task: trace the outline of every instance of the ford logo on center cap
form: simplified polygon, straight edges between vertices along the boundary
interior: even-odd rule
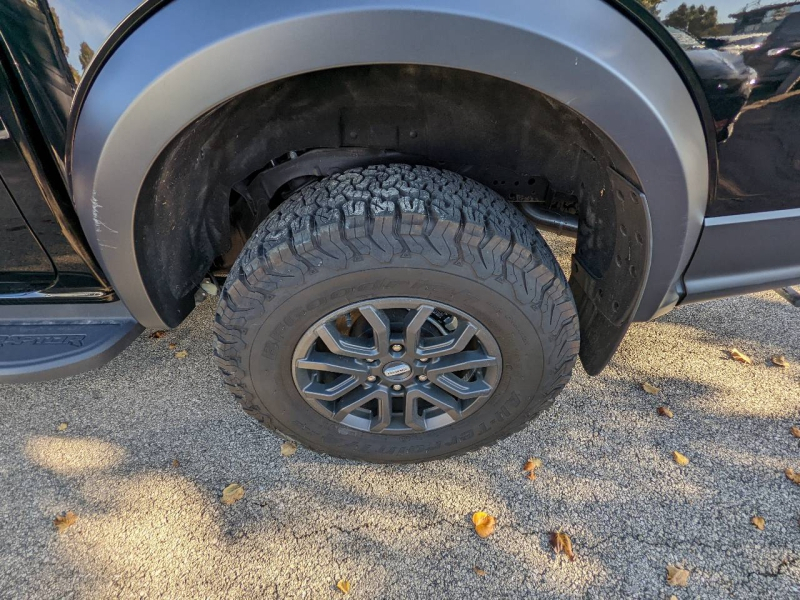
[[[394,362],[396,363],[391,363],[384,368],[383,372],[386,377],[390,378],[394,378],[406,375],[411,371],[411,367],[407,364],[402,362]]]

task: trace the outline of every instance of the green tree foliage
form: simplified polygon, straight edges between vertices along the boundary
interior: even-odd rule
[[[79,61],[81,65],[83,71],[85,71],[94,54],[94,52],[88,44],[85,41],[80,43],[80,48]]]
[[[707,8],[702,4],[698,6],[693,4],[689,5],[682,3],[679,7],[669,13],[664,21],[665,24],[690,33],[696,37],[702,37],[712,35],[717,25],[717,21],[718,15],[716,7],[712,6]]]
[[[638,0],[640,4],[656,17],[660,16],[660,10],[659,6],[665,1],[663,0]]]

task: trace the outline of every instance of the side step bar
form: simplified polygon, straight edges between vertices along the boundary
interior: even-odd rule
[[[136,321],[120,301],[104,303],[0,305],[0,383],[24,383],[65,377],[98,367],[112,359],[126,347],[143,331],[143,327]]]

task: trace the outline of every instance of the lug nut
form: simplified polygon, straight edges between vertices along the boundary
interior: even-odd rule
[[[424,382],[428,380],[428,377],[424,375],[420,375],[419,377],[418,375],[418,380],[422,382]]]
[[[398,384],[394,384],[392,387],[393,390],[398,391],[402,390],[402,385]]]
[[[399,344],[394,344],[396,345],[392,345],[391,349],[395,352],[400,352],[403,350],[403,346]]]
[[[369,382],[373,382],[376,381],[377,377],[374,375],[370,375],[367,377],[367,381]]]

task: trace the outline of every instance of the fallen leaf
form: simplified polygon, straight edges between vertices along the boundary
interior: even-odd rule
[[[642,384],[642,389],[647,393],[652,395],[656,395],[660,393],[660,388],[656,387],[649,383],[645,382],[643,383]]]
[[[286,441],[282,443],[280,450],[281,455],[285,457],[289,457],[295,454],[297,450],[297,446],[294,442]]]
[[[244,497],[245,489],[237,483],[232,483],[223,489],[221,499],[221,503],[225,505],[230,505]]]
[[[755,516],[751,518],[751,522],[756,528],[763,531],[765,526],[765,519],[759,516]]]
[[[351,586],[350,582],[346,580],[341,580],[337,582],[336,586],[343,594],[347,594],[350,592]]]
[[[771,361],[774,365],[779,366],[785,368],[789,368],[789,363],[783,355],[775,355],[771,357]]]
[[[800,473],[796,473],[793,469],[788,468],[784,471],[787,478],[796,484],[800,485]]]
[[[790,430],[792,436],[796,438],[800,438],[800,429],[796,426],[792,426]]]
[[[565,533],[559,530],[560,531],[551,532],[550,542],[557,556],[562,551],[570,561],[574,561],[575,558],[570,537]]]
[[[543,463],[541,459],[537,458],[529,458],[523,467],[523,471],[526,472],[532,471],[537,468],[541,467]]]
[[[668,407],[662,406],[657,409],[657,411],[660,416],[664,416],[669,418],[673,418],[674,414],[673,413]]]
[[[57,530],[61,533],[71,526],[77,521],[77,517],[73,511],[67,511],[66,513],[56,516],[53,523]]]
[[[690,461],[686,456],[679,452],[673,451],[673,457],[674,461],[680,466],[684,466],[688,465]]]
[[[176,459],[173,459],[172,463],[172,467],[177,468],[180,466],[180,462]]]
[[[189,353],[185,350],[180,350],[182,351],[175,352],[175,358],[179,359],[183,359],[187,357]]]
[[[166,336],[167,332],[163,330],[158,330],[151,333],[149,337],[153,339],[160,339]]]
[[[168,344],[168,348],[171,350],[175,350],[177,347],[177,343],[172,342]]]
[[[57,426],[57,430],[60,431],[64,431],[68,428],[68,424],[66,422],[62,422]]]
[[[729,351],[731,359],[750,365],[752,365],[752,359],[748,356],[737,349],[734,348]]]
[[[477,575],[482,577],[486,575],[486,571],[482,569],[477,566],[473,566],[473,570],[476,574]]]
[[[536,480],[537,477],[534,471],[529,471],[531,472],[527,473],[526,478],[527,478],[532,481]]]
[[[667,583],[672,586],[686,587],[690,575],[689,571],[677,566],[671,565],[667,565]]]
[[[670,600],[679,600],[677,596],[675,595],[671,595],[669,599]]]
[[[482,538],[486,538],[494,532],[496,525],[496,518],[484,512],[480,511],[474,513],[472,517],[473,524],[474,524],[476,533]]]

